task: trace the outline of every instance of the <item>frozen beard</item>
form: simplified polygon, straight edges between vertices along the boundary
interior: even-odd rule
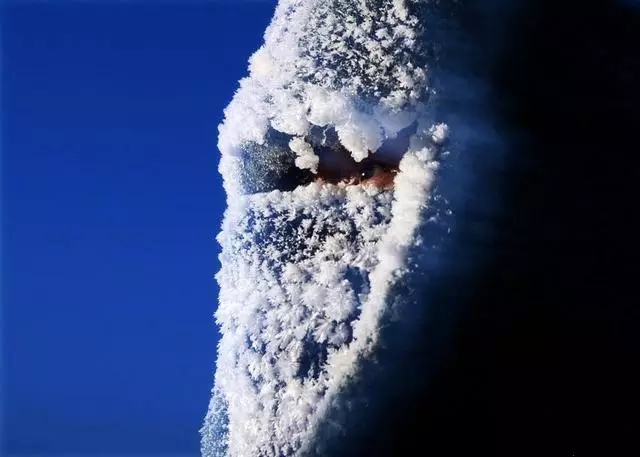
[[[246,212],[235,231],[222,241],[228,248],[218,280],[232,286],[222,288],[217,315],[225,338],[220,342],[218,364],[234,368],[219,379],[219,388],[226,393],[230,423],[230,455],[254,455],[275,445],[276,454],[287,455],[300,448],[312,428],[321,403],[331,386],[343,376],[348,367],[340,365],[354,339],[355,322],[361,317],[362,307],[370,288],[368,273],[377,266],[376,246],[389,226],[391,194],[372,187],[365,189],[358,186],[342,187],[314,183],[286,193],[276,192],[251,196]]]
[[[428,113],[430,88],[420,45],[420,21],[412,13],[413,2],[395,1],[370,2],[376,6],[355,5],[346,1],[281,1],[265,36],[265,45],[251,58],[250,77],[243,79],[220,128],[221,171],[228,200],[222,230],[217,239],[222,246],[221,269],[216,277],[220,286],[219,306],[215,315],[221,331],[213,396],[201,435],[204,456],[284,456],[304,454],[335,397],[358,372],[359,363],[374,352],[392,287],[409,269],[408,250],[420,243],[418,228],[424,221],[429,193],[434,183],[440,150],[448,132],[446,125],[435,122]]]
[[[384,310],[387,292],[405,267],[404,253],[417,240],[413,237],[437,165],[414,153],[401,159],[394,189],[384,189],[370,183],[357,184],[312,182],[284,192],[278,190],[246,196],[242,210],[235,214],[232,226],[222,232],[218,238],[223,247],[222,268],[217,277],[221,287],[217,319],[223,336],[218,349],[216,388],[222,392],[229,420],[228,437],[229,455],[290,455],[307,444],[332,397],[357,369],[357,360],[375,347],[380,315]]]

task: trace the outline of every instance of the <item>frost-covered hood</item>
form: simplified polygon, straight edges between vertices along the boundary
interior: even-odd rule
[[[219,303],[215,316],[221,330],[213,396],[203,430],[203,455],[258,456],[302,455],[308,449],[317,428],[340,389],[357,373],[359,364],[374,350],[392,286],[409,270],[408,251],[421,243],[418,228],[425,223],[429,197],[449,128],[434,118],[430,105],[434,92],[429,79],[429,50],[425,48],[418,1],[281,0],[265,36],[265,43],[250,59],[249,76],[240,81],[240,87],[225,112],[225,119],[219,129],[220,168],[229,204],[218,240],[222,246]]]

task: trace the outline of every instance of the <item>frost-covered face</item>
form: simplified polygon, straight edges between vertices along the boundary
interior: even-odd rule
[[[430,117],[428,73],[420,43],[421,26],[411,3],[399,0],[370,2],[373,6],[337,1],[281,1],[265,36],[265,43],[251,59],[250,77],[243,79],[220,128],[221,171],[229,202],[219,239],[221,246],[220,295],[216,318],[221,330],[213,398],[202,433],[204,455],[259,456],[285,456],[304,453],[337,393],[356,375],[360,364],[374,350],[393,286],[409,271],[408,250],[420,243],[418,228],[424,224],[428,198],[438,169],[437,159],[448,129]]]

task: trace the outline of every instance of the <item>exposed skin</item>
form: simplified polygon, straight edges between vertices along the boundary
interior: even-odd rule
[[[361,181],[362,184],[369,184],[382,189],[390,189],[394,187],[395,174],[397,174],[397,170],[393,169],[391,170],[386,170],[378,173],[371,178]]]
[[[397,170],[385,170],[368,179],[358,179],[356,176],[349,179],[344,179],[337,181],[325,179],[324,177],[320,175],[316,178],[316,182],[321,183],[344,183],[348,185],[371,185],[383,189],[392,189],[394,186],[395,177],[397,173]]]
[[[354,161],[348,151],[345,148],[341,147],[336,149],[332,149],[330,158],[320,161],[316,178],[316,182],[327,183],[344,183],[348,185],[372,185],[379,188],[386,189],[393,188],[395,176],[398,171],[398,167],[397,163],[386,161],[372,154],[360,162]]]

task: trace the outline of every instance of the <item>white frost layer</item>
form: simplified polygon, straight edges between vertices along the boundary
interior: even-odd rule
[[[315,173],[317,173],[319,158],[315,153],[312,146],[301,138],[295,136],[289,143],[289,148],[296,154],[295,165],[301,169],[308,169]]]
[[[352,338],[354,322],[361,311],[363,290],[345,278],[347,271],[366,277],[378,262],[376,245],[389,223],[390,192],[382,193],[372,188],[312,184],[289,193],[275,192],[251,196],[244,216],[234,230],[220,233],[220,241],[223,246],[222,268],[216,277],[221,285],[220,305],[215,315],[223,336],[220,342],[215,385],[227,396],[229,420],[229,456],[288,455],[304,445],[317,418],[317,407],[335,377],[327,373],[337,352],[345,348]],[[319,354],[326,349],[326,360]]]
[[[222,247],[220,271],[216,277],[221,287],[216,319],[221,331],[213,395],[203,430],[203,455],[242,457],[302,455],[336,393],[358,371],[358,361],[375,348],[390,289],[407,270],[407,250],[421,240],[415,239],[438,168],[437,153],[448,133],[446,125],[429,122],[426,68],[419,66],[413,54],[419,29],[418,20],[411,15],[406,1],[281,0],[262,46],[250,59],[250,75],[242,80],[219,128],[220,167],[229,203],[218,239]],[[242,185],[248,161],[262,150],[247,145],[266,145],[268,131],[286,134],[288,151],[297,168],[317,171],[319,157],[306,139],[312,127],[333,127],[341,143],[358,162],[414,122],[418,126],[401,161],[393,190],[381,190],[369,185],[354,186],[313,183],[291,190],[246,194]]]
[[[409,14],[406,0],[382,0],[375,2],[344,0],[280,0],[272,22],[265,32],[265,43],[250,59],[250,75],[240,81],[240,87],[225,113],[225,120],[219,128],[219,148],[222,153],[220,169],[223,175],[225,188],[229,196],[242,193],[237,176],[242,166],[239,156],[242,146],[248,142],[263,144],[269,127],[292,136],[304,137],[312,126],[334,126],[343,145],[358,162],[377,149],[386,138],[394,138],[399,131],[410,125],[423,114],[425,96],[429,91],[427,69],[416,58],[420,29],[418,19]]]
[[[316,427],[334,395],[357,370],[356,361],[374,348],[389,289],[406,270],[406,249],[417,241],[414,237],[438,164],[429,160],[430,152],[407,153],[402,160],[394,191],[382,191],[372,186],[323,185],[314,183],[289,192],[276,191],[248,196],[243,215],[219,235],[222,268],[216,277],[221,287],[216,318],[223,336],[219,344],[215,385],[224,395],[228,410],[228,456],[268,456],[293,455],[308,445]]]

